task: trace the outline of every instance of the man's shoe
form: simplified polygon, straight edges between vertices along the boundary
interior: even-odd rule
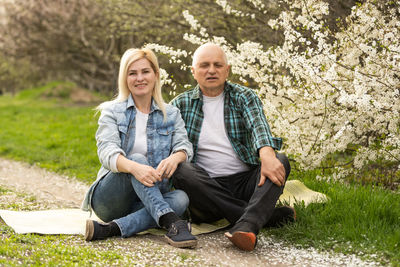
[[[237,247],[242,250],[248,251],[252,251],[255,247],[257,242],[257,239],[254,227],[252,224],[245,222],[238,222],[229,230],[230,231],[225,233],[225,236]]]
[[[112,226],[108,223],[100,223],[96,221],[92,220],[87,220],[86,223],[85,240],[88,241],[100,240],[117,235],[112,231]]]
[[[248,232],[236,231],[232,233],[226,231],[225,235],[235,246],[242,250],[246,251],[250,251],[254,250],[257,240],[257,238],[255,234],[251,232]]]
[[[294,208],[289,206],[283,206],[281,207],[275,208],[273,213],[270,219],[266,224],[264,227],[280,227],[290,222],[294,222],[296,219],[296,212]]]
[[[167,234],[165,236],[166,239],[169,244],[175,247],[182,248],[193,248],[197,246],[198,241],[196,237],[191,234],[187,221],[183,220],[179,220],[171,225],[171,226],[168,230]]]

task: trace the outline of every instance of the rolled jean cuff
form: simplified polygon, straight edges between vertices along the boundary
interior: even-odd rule
[[[118,220],[113,220],[113,222],[115,222],[119,228],[121,233],[122,238],[123,237],[127,237],[125,236],[124,235],[124,231],[123,226],[119,224]]]

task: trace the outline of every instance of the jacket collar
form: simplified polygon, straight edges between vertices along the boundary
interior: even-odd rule
[[[129,94],[127,102],[127,104],[126,108],[128,109],[132,107],[136,110],[136,106],[132,96],[132,94]],[[157,104],[152,97],[152,101],[150,109],[150,113],[151,113],[156,110],[160,110],[159,106]]]

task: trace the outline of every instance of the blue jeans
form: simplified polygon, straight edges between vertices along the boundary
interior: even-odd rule
[[[102,220],[106,222],[112,221],[116,222],[120,229],[122,237],[128,237],[145,230],[159,226],[159,218],[166,213],[173,212],[180,216],[184,213],[188,206],[189,202],[188,196],[181,190],[170,191],[171,187],[169,179],[163,179],[163,181],[157,183],[152,187],[148,187],[139,182],[133,175],[125,173],[115,173],[109,172],[99,183],[94,190],[92,198],[92,207],[96,215]],[[127,158],[139,163],[149,165],[146,158],[140,154],[135,154]]]

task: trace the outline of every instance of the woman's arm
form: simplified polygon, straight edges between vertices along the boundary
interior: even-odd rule
[[[170,156],[161,161],[157,167],[157,171],[162,175],[162,178],[170,178],[180,163],[186,161],[190,161],[192,157],[193,153],[192,145],[189,141],[187,135],[184,122],[181,116],[179,109],[172,106],[168,106],[173,109],[169,116],[173,116],[174,120],[174,129],[171,142],[172,152]]]
[[[190,161],[192,159],[193,155],[193,149],[192,144],[188,139],[187,133],[183,119],[182,119],[180,111],[176,107],[172,107],[176,113],[174,112],[175,116],[174,130],[172,138],[172,153],[175,153],[182,150],[186,155],[186,161]]]
[[[160,163],[156,169],[158,173],[160,173],[162,178],[170,178],[175,171],[179,164],[180,163],[186,161],[187,157],[186,153],[184,151],[180,150],[172,154],[168,157],[160,162]]]
[[[96,132],[97,150],[98,155],[100,163],[108,170],[117,171],[112,168],[112,159],[116,160],[115,159],[115,155],[119,154],[126,155],[121,146],[121,141],[120,137],[116,118],[112,110],[112,105],[104,108],[102,111],[98,121],[98,128]]]

